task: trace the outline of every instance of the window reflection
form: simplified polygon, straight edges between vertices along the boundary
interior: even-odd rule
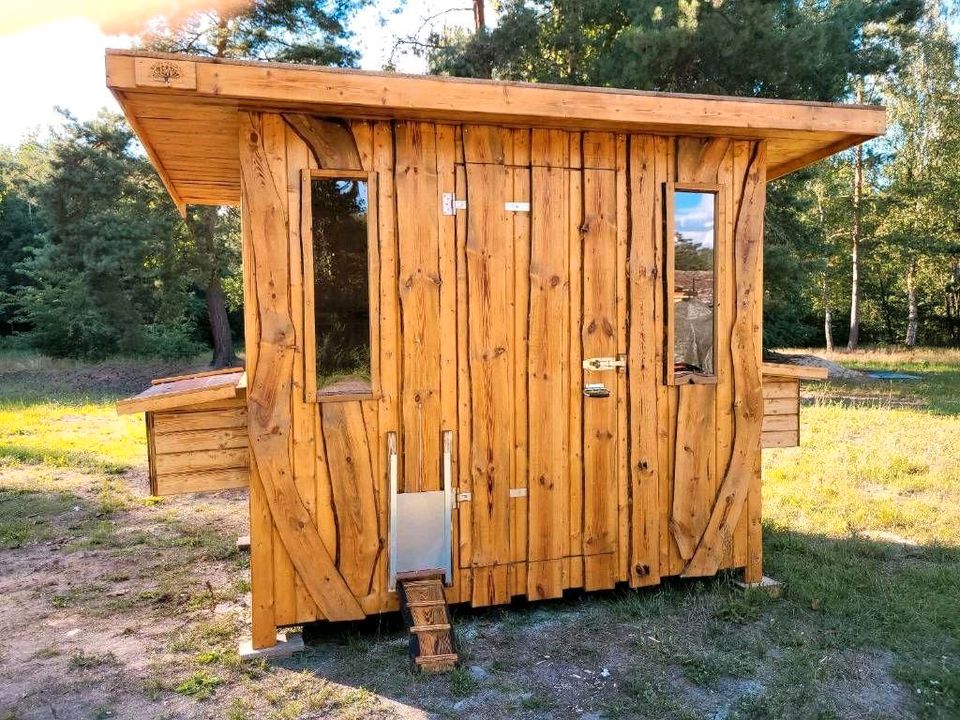
[[[676,191],[674,195],[674,365],[676,374],[688,372],[707,374],[714,374],[714,311],[715,261],[714,252],[716,196],[713,192]]]
[[[370,324],[367,232],[368,200],[367,183],[363,181],[327,178],[313,178],[311,182],[313,270],[317,386],[319,395],[370,393]]]

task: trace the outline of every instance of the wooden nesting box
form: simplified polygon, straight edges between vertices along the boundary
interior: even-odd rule
[[[276,627],[321,619],[348,620],[398,608],[397,573],[440,568],[448,600],[480,606],[560,596],[565,589],[656,585],[664,576],[709,576],[724,568],[743,568],[747,581],[761,578],[760,446],[796,444],[798,378],[761,365],[763,214],[766,182],[884,132],[881,108],[663,94],[379,74],[118,51],[107,55],[108,80],[176,204],[240,205],[243,228],[253,623],[254,646],[272,645]]]

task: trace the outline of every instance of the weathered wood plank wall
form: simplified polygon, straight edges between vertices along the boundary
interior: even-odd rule
[[[342,619],[396,608],[396,597],[387,591],[388,491],[385,433],[398,433],[401,492],[440,488],[443,431],[454,432],[454,477],[460,491],[472,493],[454,516],[454,576],[448,599],[489,606],[522,594],[532,599],[559,597],[565,588],[655,585],[663,576],[712,574],[720,567],[745,567],[750,578],[760,573],[759,462],[762,413],[759,347],[764,147],[754,142],[385,121],[322,122],[303,116],[243,113],[240,130],[247,337],[254,640],[269,645],[275,627],[317,619]],[[313,168],[372,171],[370,219],[376,240],[370,249],[374,392],[369,399],[316,403],[311,396],[312,295],[309,216],[303,173]],[[676,386],[664,385],[664,183],[712,183],[721,187],[716,239],[717,384]],[[588,372],[580,367],[585,357],[627,357],[627,371]],[[604,382],[611,393],[606,399],[584,399],[583,383]],[[452,217],[440,211],[445,191],[468,205]],[[510,211],[505,203],[530,203],[530,211]]]

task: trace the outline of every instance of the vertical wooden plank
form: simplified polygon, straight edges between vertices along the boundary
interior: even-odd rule
[[[333,491],[333,503],[338,531],[338,543],[337,568],[355,597],[362,597],[371,593],[374,585],[376,563],[381,550],[381,536],[374,481],[373,465],[361,402],[321,402],[321,417]]]
[[[504,320],[512,317],[514,281],[513,254],[513,219],[503,206],[512,191],[512,173],[502,166],[468,163],[466,167],[468,211],[468,228],[466,245],[468,334],[471,399],[470,471],[472,475],[472,566],[489,570],[474,574],[473,604],[507,601],[510,595],[503,559],[510,557],[510,491],[513,459],[513,370],[512,323]],[[465,129],[465,151],[470,158],[470,138]]]
[[[250,464],[249,510],[251,545],[250,553],[252,642],[254,647],[270,647],[276,644],[276,626],[274,601],[273,554],[273,527],[265,492],[255,463]],[[250,191],[244,182],[241,193],[241,223],[244,296],[244,314],[245,360],[248,377],[253,377],[257,367],[261,334],[256,288],[256,267],[252,241],[252,218],[250,212],[250,203],[245,200]],[[241,123],[241,143],[249,141],[242,134],[245,123]],[[258,128],[259,124],[248,123],[247,128],[251,125]]]
[[[571,168],[570,152],[571,136],[568,132],[561,130],[533,129],[531,140],[531,165],[558,168]]]
[[[743,196],[735,225],[735,281],[737,302],[731,346],[734,362],[734,386],[735,428],[733,453],[702,540],[684,572],[685,576],[711,575],[715,573],[732,538],[749,495],[756,495],[756,530],[750,529],[750,537],[759,536],[759,464],[763,403],[760,371],[762,288],[762,238],[765,189],[766,148],[763,142],[754,144],[746,175]],[[750,555],[745,576],[752,579],[752,573],[760,573],[761,548],[758,542],[748,544]]]
[[[759,194],[759,208],[753,207],[747,202],[746,193],[740,213],[756,213],[752,225],[738,223],[738,250],[745,243],[757,243],[760,247],[749,252],[742,250],[738,255],[738,271],[750,276],[752,300],[751,329],[754,337],[753,358],[757,368],[744,368],[744,374],[749,376],[747,397],[749,402],[755,402],[756,389],[755,382],[761,386],[761,396],[759,401],[760,417],[750,416],[749,422],[762,425],[762,378],[759,371],[762,366],[763,297],[763,262],[764,216],[766,180],[766,142],[756,141],[753,161],[747,182],[754,183],[750,199],[755,203]],[[748,539],[748,555],[744,578],[746,582],[755,583],[761,581],[763,552],[762,543],[762,456],[759,442],[752,442],[746,446],[752,455],[752,462],[749,469],[750,479],[747,497]],[[752,268],[749,262],[754,259]]]
[[[389,491],[387,481],[387,473],[382,462],[380,445],[387,445],[380,440],[386,436],[380,432],[379,413],[381,404],[376,400],[365,400],[360,403],[366,436],[366,442],[371,464],[370,479],[374,499],[377,534],[376,540],[379,550],[375,560],[373,571],[373,581],[367,595],[360,599],[365,612],[369,614],[396,609],[393,604],[397,602],[396,595],[388,592],[389,575],[388,532],[389,502]]]
[[[527,367],[529,308],[529,273],[531,245],[531,212],[513,212],[513,249],[514,290],[512,306],[513,334],[511,345],[515,350],[513,361],[513,400],[512,414],[514,445],[511,489],[526,490],[528,485],[528,429],[527,418],[528,404]],[[511,565],[511,595],[525,594],[527,589],[528,529],[528,496],[513,492],[510,499]],[[509,170],[513,185],[510,201],[531,202],[530,130],[514,130],[513,157],[516,165]]]
[[[440,392],[440,292],[438,219],[439,207],[435,126],[429,123],[397,122],[395,129],[396,173],[395,186],[399,248],[401,375],[401,448],[402,464],[401,491],[406,492],[439,489],[440,434],[435,422],[441,413]]]
[[[658,522],[660,558],[659,563],[661,576],[671,575],[676,571],[671,564],[671,549],[675,557],[679,557],[669,531],[669,512],[672,505],[672,478],[673,469],[670,456],[673,440],[670,405],[671,393],[676,390],[665,385],[665,342],[662,334],[658,334],[656,349],[657,368],[656,372],[658,453],[659,485]],[[665,243],[665,184],[673,180],[674,139],[656,136],[654,140],[654,199],[655,259],[660,279],[657,294],[659,301],[655,307],[655,328],[664,328],[666,295],[665,288]]]
[[[284,228],[284,236],[275,239],[283,248],[282,263],[275,261],[270,269],[272,274],[283,284],[289,324],[290,340],[294,345],[289,377],[284,377],[285,381],[292,384],[295,361],[295,338],[297,325],[293,316],[294,309],[289,294],[289,285],[292,280],[292,262],[289,237],[295,226],[299,227],[299,214],[292,223],[287,204],[288,196],[289,174],[287,170],[286,143],[287,127],[279,115],[265,113],[262,117],[262,144],[266,161],[269,165],[275,182],[282,180],[283,187],[276,190],[282,193]],[[280,625],[297,622],[296,597],[297,593],[294,567],[275,524],[273,545],[274,553],[275,610],[277,623]],[[293,463],[292,446],[294,432],[291,426],[287,432],[288,444],[285,454],[289,460],[291,477],[296,485]],[[285,405],[285,413],[292,419],[292,398],[288,392],[273,399],[275,403]]]
[[[525,314],[529,322],[529,352],[524,375],[529,388],[529,567],[526,593],[530,600],[562,596],[566,559],[570,554],[570,500],[569,439],[570,377],[569,354],[570,338],[569,241],[569,171],[560,166],[567,146],[565,134],[559,139],[554,131],[533,130],[534,157],[532,206],[533,210],[529,265],[529,304]]]
[[[451,459],[452,469],[451,478],[456,488],[460,472],[458,447],[460,432],[458,417],[458,345],[459,341],[458,330],[457,266],[458,256],[457,216],[438,213],[439,232],[440,305],[441,377],[441,414],[439,432],[449,431],[453,432],[454,446]],[[438,203],[442,203],[442,193],[456,193],[456,139],[458,127],[450,125],[437,125],[437,147]],[[458,537],[462,534],[459,525],[459,513],[453,513],[452,527],[453,549],[453,568],[460,568]],[[462,590],[459,573],[454,569],[453,576],[447,581],[454,586],[448,590],[448,596],[459,602]]]
[[[362,169],[369,172],[374,170],[374,157],[375,153],[374,138],[374,128],[375,122],[366,120],[352,120],[350,126]]]
[[[466,247],[468,235],[468,211],[458,211],[456,215],[457,274],[456,281],[458,380],[458,427],[457,440],[458,472],[457,476],[458,490],[467,493],[472,492],[472,466],[471,453],[472,431],[472,402],[469,351],[468,271],[466,256]],[[459,559],[461,568],[470,568],[472,564],[472,502],[459,503],[457,514]],[[456,168],[456,198],[463,199],[467,198],[466,170],[464,165],[458,164]],[[461,584],[468,585],[471,577],[470,570],[460,573]],[[458,156],[463,154],[462,131],[456,134],[461,143],[458,148]]]
[[[628,346],[627,318],[628,314],[627,285],[627,266],[629,231],[629,217],[627,159],[627,136],[619,133],[616,137],[616,231],[617,241],[616,264],[616,338],[617,356],[627,357]],[[628,385],[626,373],[618,370],[616,374],[617,434],[617,525],[618,529],[617,552],[617,581],[626,581],[629,577],[629,491],[628,448],[629,442],[627,421]]]
[[[312,253],[304,253],[304,243],[312,244],[312,231],[309,225],[310,212],[304,212],[303,203],[310,203],[309,185],[304,187],[303,172],[309,170],[310,152],[307,146],[288,126],[285,131],[288,210],[290,221],[289,243],[290,265],[290,301],[295,337],[291,405],[291,453],[295,483],[309,513],[315,517],[316,503],[316,458],[315,453],[316,431],[313,403],[306,403],[306,328],[313,323],[313,304],[309,305],[310,314],[306,315],[305,282],[312,284],[313,267],[304,267],[303,261],[306,256],[312,258]],[[295,577],[295,615],[299,621],[318,620],[319,613],[300,577]]]
[[[464,158],[467,163],[510,165],[514,164],[513,148],[514,140],[513,130],[502,126],[482,125],[462,125]]]
[[[393,125],[389,122],[379,121],[372,125],[372,169],[377,175],[377,216],[379,259],[379,322],[375,325],[379,330],[379,380],[380,400],[376,403],[378,434],[376,445],[378,456],[378,489],[383,499],[378,503],[382,513],[382,538],[385,543],[388,531],[387,523],[389,495],[388,464],[386,434],[393,431],[399,437],[400,420],[399,401],[399,350],[400,346],[399,325],[399,294],[398,277],[399,255],[397,244]],[[388,571],[388,555],[383,553],[381,561],[381,597],[387,597]]]
[[[655,173],[656,144],[653,137],[636,135],[630,138],[631,238],[629,269],[630,293],[629,355],[628,368],[630,415],[631,538],[630,586],[654,585],[660,582],[658,413],[657,408],[660,363],[657,358],[662,339],[661,328],[657,320],[661,306],[659,265],[657,259],[657,187]]]
[[[714,502],[714,465],[716,437],[714,432],[716,403],[714,388],[708,385],[687,385],[679,388],[679,403],[677,421],[674,473],[674,492],[670,528],[681,557],[687,561],[691,558],[707,524]]]
[[[582,167],[586,169],[606,169],[611,170],[616,169],[616,156],[617,136],[611,133],[589,131],[582,134]]]
[[[728,253],[729,271],[729,286],[727,332],[723,342],[730,349],[730,339],[733,333],[733,323],[737,305],[736,288],[734,281],[736,271],[735,258],[734,226],[741,207],[745,186],[747,170],[752,153],[752,141],[738,140],[733,143],[730,228],[731,234]],[[742,514],[734,531],[731,552],[732,558],[731,567],[746,567],[748,555],[748,513]],[[721,460],[723,471],[727,469],[732,460],[735,422],[733,403],[734,367],[732,353],[729,360],[728,383],[730,397],[728,427],[729,443]]]
[[[570,133],[569,205],[567,238],[569,263],[569,302],[570,306],[568,340],[570,379],[570,404],[568,433],[570,506],[569,515],[570,539],[570,553],[572,557],[581,558],[583,547],[583,504],[584,482],[583,453],[583,395],[582,348],[580,332],[583,321],[583,280],[582,276],[583,246],[581,231],[583,220],[583,174],[581,168],[581,152],[582,134]],[[569,586],[583,587],[583,561],[571,560],[569,570]]]
[[[612,587],[615,581],[618,538],[617,519],[618,492],[617,381],[616,371],[591,372],[584,371],[584,382],[603,382],[611,392],[607,398],[586,398],[583,403],[584,522],[583,551],[585,558],[585,590]],[[583,194],[584,208],[581,234],[583,245],[583,317],[580,330],[583,357],[615,357],[618,351],[616,332],[617,312],[617,226],[616,174],[608,170],[585,169],[583,175]]]

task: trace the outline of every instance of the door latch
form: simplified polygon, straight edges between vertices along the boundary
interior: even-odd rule
[[[457,492],[456,499],[458,504],[462,502],[468,502],[472,500],[472,492]]]
[[[603,357],[591,358],[583,360],[582,366],[584,370],[595,371],[615,370],[619,368],[626,368],[626,356],[622,354],[615,358],[609,357]]]

